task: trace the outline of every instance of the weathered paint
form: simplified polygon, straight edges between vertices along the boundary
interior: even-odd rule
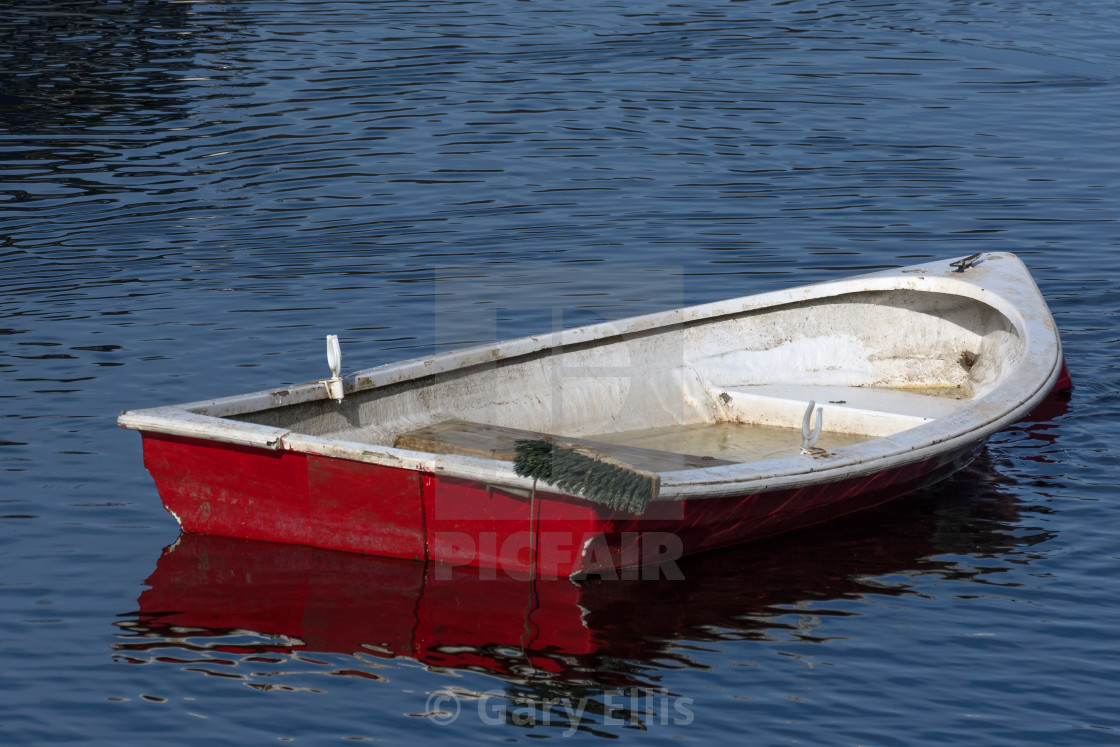
[[[185,531],[318,546],[347,551],[413,559],[427,558],[419,475],[415,472],[316,456],[157,434],[144,433],[145,462],[168,509]]]

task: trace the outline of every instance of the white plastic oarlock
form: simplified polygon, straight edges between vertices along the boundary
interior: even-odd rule
[[[332,374],[332,378],[323,380],[329,397],[340,403],[344,396],[343,383],[340,377],[341,367],[341,352],[337,335],[327,335],[327,360]]]
[[[803,417],[801,454],[808,455],[820,455],[826,453],[824,449],[815,446],[821,434],[822,430],[823,408],[816,407],[815,401],[810,401]],[[816,409],[816,421],[815,428],[811,428],[811,424],[814,408]]]

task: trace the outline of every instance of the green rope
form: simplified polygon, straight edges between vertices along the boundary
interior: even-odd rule
[[[545,440],[520,440],[515,443],[514,469],[518,475],[549,483],[565,491],[615,510],[641,514],[658,491],[659,481],[656,475],[639,471],[597,455],[580,450],[558,446]]]

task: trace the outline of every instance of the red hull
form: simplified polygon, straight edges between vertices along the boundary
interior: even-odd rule
[[[673,561],[683,555],[776,535],[876,506],[950,476],[973,460],[982,441],[898,468],[857,478],[742,496],[653,503],[641,517],[614,511],[571,496],[539,492],[535,501],[508,491],[466,480],[359,462],[146,432],[144,436],[145,465],[154,478],[164,504],[187,532],[298,544],[350,552],[500,570],[508,574],[559,577],[593,573],[608,575],[618,572],[625,578],[674,573]],[[1072,381],[1063,361],[1061,375],[1039,411],[1071,390]]]
[[[165,506],[188,532],[308,545],[343,551],[410,559],[427,559],[448,565],[500,569],[506,573],[554,576],[622,571],[623,577],[636,578],[642,573],[673,575],[672,561],[686,554],[774,535],[872,507],[946,477],[971,461],[978,445],[893,470],[848,480],[744,496],[654,503],[642,517],[612,511],[573,497],[538,492],[536,501],[479,483],[401,469],[290,452],[279,452],[174,436],[145,433],[145,463],[156,482]]]

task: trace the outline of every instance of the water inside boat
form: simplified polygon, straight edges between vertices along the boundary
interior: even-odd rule
[[[697,424],[641,429],[596,435],[594,441],[663,451],[705,456],[732,462],[756,461],[799,454],[802,437],[800,428],[723,422],[710,424]],[[815,446],[826,451],[871,440],[872,435],[823,431]]]

